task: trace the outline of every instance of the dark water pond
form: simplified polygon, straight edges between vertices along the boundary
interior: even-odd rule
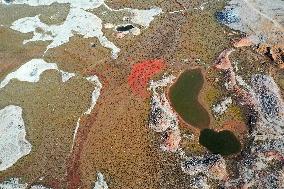
[[[199,93],[202,88],[204,81],[202,73],[200,69],[194,69],[192,70],[187,70],[182,73],[177,80],[171,87],[169,93],[169,97],[172,105],[176,112],[180,115],[183,120],[192,125],[199,128],[208,128],[210,121],[209,115],[205,108],[199,103],[198,98]]]
[[[215,154],[225,155],[229,155],[234,154],[240,152],[241,148],[241,145],[239,141],[235,135],[231,132],[227,130],[217,132],[211,129],[204,129],[203,131],[202,129],[199,139],[199,143],[205,147],[211,152]]]

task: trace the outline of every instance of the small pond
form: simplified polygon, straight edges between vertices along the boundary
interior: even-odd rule
[[[211,152],[215,154],[226,155],[224,156],[234,154],[240,152],[241,148],[241,144],[237,138],[231,131],[225,130],[218,132],[215,131],[211,129],[205,129],[201,131],[199,139],[199,143],[205,147]]]
[[[187,70],[182,73],[177,80],[171,87],[169,92],[169,96],[171,104],[175,110],[180,116],[184,121],[198,128],[208,128],[210,122],[210,118],[208,113],[204,107],[200,103],[198,100],[199,93],[203,86],[204,80],[202,73],[200,69],[195,69],[191,70]]]

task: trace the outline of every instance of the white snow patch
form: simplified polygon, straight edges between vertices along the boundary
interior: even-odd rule
[[[31,150],[32,146],[26,139],[26,134],[24,121],[22,117],[22,108],[14,105],[10,105],[0,110],[0,171],[5,170],[10,167],[14,164],[21,158],[29,154]]]
[[[97,76],[94,75],[94,76],[87,77],[86,79],[91,82],[96,86],[92,93],[92,97],[91,106],[89,108],[84,114],[90,114],[96,103],[100,95],[100,90],[101,92],[102,85],[99,80]]]
[[[5,4],[25,4],[31,6],[35,6],[50,5],[54,3],[65,4],[70,4],[71,7],[79,8],[84,9],[84,10],[97,8],[103,4],[104,4],[104,0],[14,0],[10,2],[12,3],[8,3],[4,0],[2,0],[2,3]]]
[[[1,184],[0,182],[0,188],[3,189],[26,189],[28,186],[28,184],[24,183],[26,184],[22,184],[21,185],[20,180],[19,178],[11,178],[10,180],[2,182]]]
[[[162,9],[157,7],[156,7],[146,10],[133,9],[129,9],[129,12],[133,14],[133,18],[132,16],[131,20],[134,23],[145,27],[149,27],[150,23],[154,20],[154,17],[162,13]]]
[[[48,63],[42,59],[32,59],[23,65],[15,71],[8,74],[0,83],[0,89],[5,87],[12,79],[17,79],[20,81],[34,82],[38,82],[40,80],[40,76],[44,71],[49,70],[57,70],[61,72],[62,76],[62,81],[65,82],[75,75],[74,73],[70,73],[59,70],[56,63]]]
[[[102,31],[102,20],[95,15],[82,9],[78,8],[71,8],[69,13],[65,21],[60,25],[46,25],[39,19],[39,15],[32,17],[27,17],[19,19],[12,23],[11,29],[24,33],[33,32],[33,37],[23,42],[24,44],[29,42],[36,41],[52,41],[47,47],[46,51],[52,48],[54,48],[66,43],[69,42],[70,38],[76,34],[82,35],[84,39],[85,38],[97,37],[100,42],[103,46],[112,50],[112,57],[117,58],[120,49],[117,47],[105,37]],[[39,27],[43,32],[38,31]]]
[[[89,108],[79,117],[76,124],[76,128],[75,128],[73,137],[72,150],[74,145],[77,133],[78,130],[80,126],[80,122],[81,118],[83,115],[87,115],[91,113],[91,112],[95,106],[98,99],[100,95],[100,92],[102,88],[102,84],[100,82],[98,77],[94,75],[94,76],[87,77],[86,80],[87,80],[95,85],[95,88],[92,93],[91,104]]]
[[[52,189],[47,187],[46,187],[42,185],[33,185],[33,187],[32,185],[30,189]]]
[[[7,181],[3,181],[5,182],[0,183],[0,188],[3,189],[28,189],[26,188],[35,189],[50,189],[52,188],[48,188],[42,185],[34,185],[30,187],[27,186],[30,186],[26,183],[22,184],[20,183],[20,179],[18,178],[11,178]]]
[[[213,106],[212,110],[217,114],[222,115],[228,108],[228,107],[232,102],[232,101],[231,97],[228,97],[226,98],[218,104]]]
[[[100,172],[98,172],[97,175],[97,182],[96,180],[95,185],[93,189],[108,189],[108,186],[106,182],[102,173]]]
[[[116,59],[120,50],[115,44],[107,39],[102,32],[103,24],[101,19],[95,15],[87,11],[88,10],[97,8],[103,5],[110,11],[119,12],[127,12],[132,15],[128,18],[131,22],[147,28],[154,19],[154,17],[162,13],[162,9],[155,7],[145,10],[133,9],[129,8],[125,8],[117,10],[112,9],[105,4],[103,0],[84,0],[80,1],[76,0],[40,0],[42,1],[34,0],[16,0],[9,3],[1,2],[7,4],[26,4],[32,6],[50,5],[53,3],[70,4],[70,10],[65,21],[61,24],[57,25],[48,25],[44,23],[39,19],[39,15],[32,17],[26,17],[19,19],[12,23],[10,28],[14,30],[18,31],[22,33],[33,33],[33,38],[23,41],[23,44],[36,41],[52,41],[47,47],[45,52],[52,48],[55,48],[61,45],[69,42],[70,38],[76,34],[81,35],[85,38],[97,37],[102,46],[111,49],[113,58]],[[137,29],[133,31],[133,35],[139,35],[141,31]],[[110,24],[105,26],[110,27]]]
[[[15,71],[8,74],[5,78],[0,84],[0,88],[2,88],[6,86],[12,79],[17,79],[21,81],[36,82],[38,82],[40,78],[40,76],[44,71],[52,69],[57,69],[57,65],[54,63],[46,63],[44,60],[40,59],[33,59],[20,67],[20,68]]]
[[[162,10],[162,9],[158,7],[153,7],[149,9],[142,10],[138,9],[126,8],[116,10],[111,8],[105,4],[103,5],[109,10],[115,12],[127,12],[131,14],[131,16],[129,17],[124,17],[123,20],[129,20],[133,23],[137,24],[146,28],[149,27],[150,23],[154,20],[154,17],[159,15],[164,12]]]
[[[62,75],[62,82],[66,82],[67,81],[73,77],[77,76],[76,75],[75,73],[71,73],[60,70],[60,71]]]

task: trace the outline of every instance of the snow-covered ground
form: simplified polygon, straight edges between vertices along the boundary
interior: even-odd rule
[[[16,79],[20,81],[33,82],[37,82],[40,80],[40,76],[44,71],[51,70],[57,70],[61,72],[62,76],[62,81],[65,82],[69,80],[70,78],[75,76],[75,74],[74,73],[70,73],[59,70],[56,63],[48,63],[42,59],[33,59],[24,64],[15,71],[8,74],[0,83],[0,89],[6,87],[12,79]]]
[[[27,155],[31,152],[32,146],[26,138],[26,129],[24,121],[22,117],[22,108],[18,106],[13,105],[9,105],[2,109],[0,109],[0,171],[6,170],[17,162],[21,158]]]
[[[102,30],[104,24],[100,18],[89,11],[103,6],[110,11],[119,13],[121,12],[126,13],[130,16],[121,18],[120,22],[126,22],[123,20],[128,20],[129,24],[135,24],[144,28],[148,27],[155,17],[162,13],[161,8],[155,7],[144,10],[125,8],[117,10],[111,8],[106,5],[103,0],[84,0],[80,1],[74,0],[45,0],[41,1],[35,0],[23,0],[8,1],[2,0],[1,2],[7,6],[23,4],[31,6],[41,6],[43,5],[50,6],[54,3],[65,4],[70,4],[70,9],[66,19],[63,23],[56,25],[47,25],[40,20],[40,14],[32,17],[24,17],[14,21],[9,28],[22,33],[33,33],[33,37],[29,39],[24,40],[23,43],[24,44],[36,41],[52,41],[47,47],[45,52],[52,48],[54,48],[69,42],[70,38],[76,34],[80,35],[84,38],[89,38],[96,37],[103,46],[112,50],[112,58],[117,58],[121,48],[118,47],[105,36]],[[136,35],[140,35],[140,29],[136,26],[133,33]]]

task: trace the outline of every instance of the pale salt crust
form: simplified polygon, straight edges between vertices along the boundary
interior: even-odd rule
[[[51,70],[57,70],[61,72],[62,76],[62,81],[65,82],[67,81],[72,77],[76,75],[74,73],[70,73],[59,70],[56,63],[48,63],[42,59],[32,59],[23,65],[15,71],[8,74],[0,83],[0,89],[5,87],[12,79],[16,79],[20,81],[34,82],[38,82],[40,80],[40,76],[44,71]]]
[[[96,180],[95,185],[93,189],[108,189],[108,186],[106,182],[102,173],[100,172],[98,172],[97,175],[97,182]]]
[[[0,110],[0,171],[6,170],[17,162],[21,158],[29,154],[31,150],[32,146],[26,139],[26,134],[24,121],[22,117],[22,108],[18,106],[10,105]]]
[[[224,99],[219,103],[213,106],[212,111],[213,109],[213,112],[219,115],[221,115],[226,112],[226,111],[228,108],[231,103],[232,105],[232,99],[231,97],[227,97]]]
[[[70,4],[71,7],[66,19],[62,24],[58,25],[48,25],[44,23],[39,19],[39,15],[32,17],[27,17],[19,19],[14,22],[10,28],[14,30],[18,31],[22,33],[27,33],[32,32],[34,36],[30,39],[22,41],[24,45],[29,42],[38,41],[52,41],[47,47],[46,51],[52,48],[54,48],[66,43],[69,42],[70,38],[76,34],[82,35],[85,38],[97,37],[101,44],[101,45],[112,50],[112,56],[114,59],[118,57],[120,50],[115,44],[107,39],[104,35],[102,31],[103,24],[101,19],[95,15],[87,11],[88,10],[97,8],[103,5],[107,8],[112,11],[127,12],[131,14],[130,19],[131,22],[144,27],[147,28],[154,19],[154,17],[162,13],[161,9],[156,7],[146,10],[133,9],[127,8],[116,10],[110,8],[105,4],[103,0],[84,0],[80,1],[74,0],[45,0],[41,1],[35,0],[16,0],[11,3],[6,3],[3,0],[2,3],[9,4],[26,4],[31,6],[50,5],[55,2],[57,3]],[[133,31],[133,35],[138,35],[141,33],[138,27],[137,29]],[[39,28],[44,32],[39,32],[38,28]]]

